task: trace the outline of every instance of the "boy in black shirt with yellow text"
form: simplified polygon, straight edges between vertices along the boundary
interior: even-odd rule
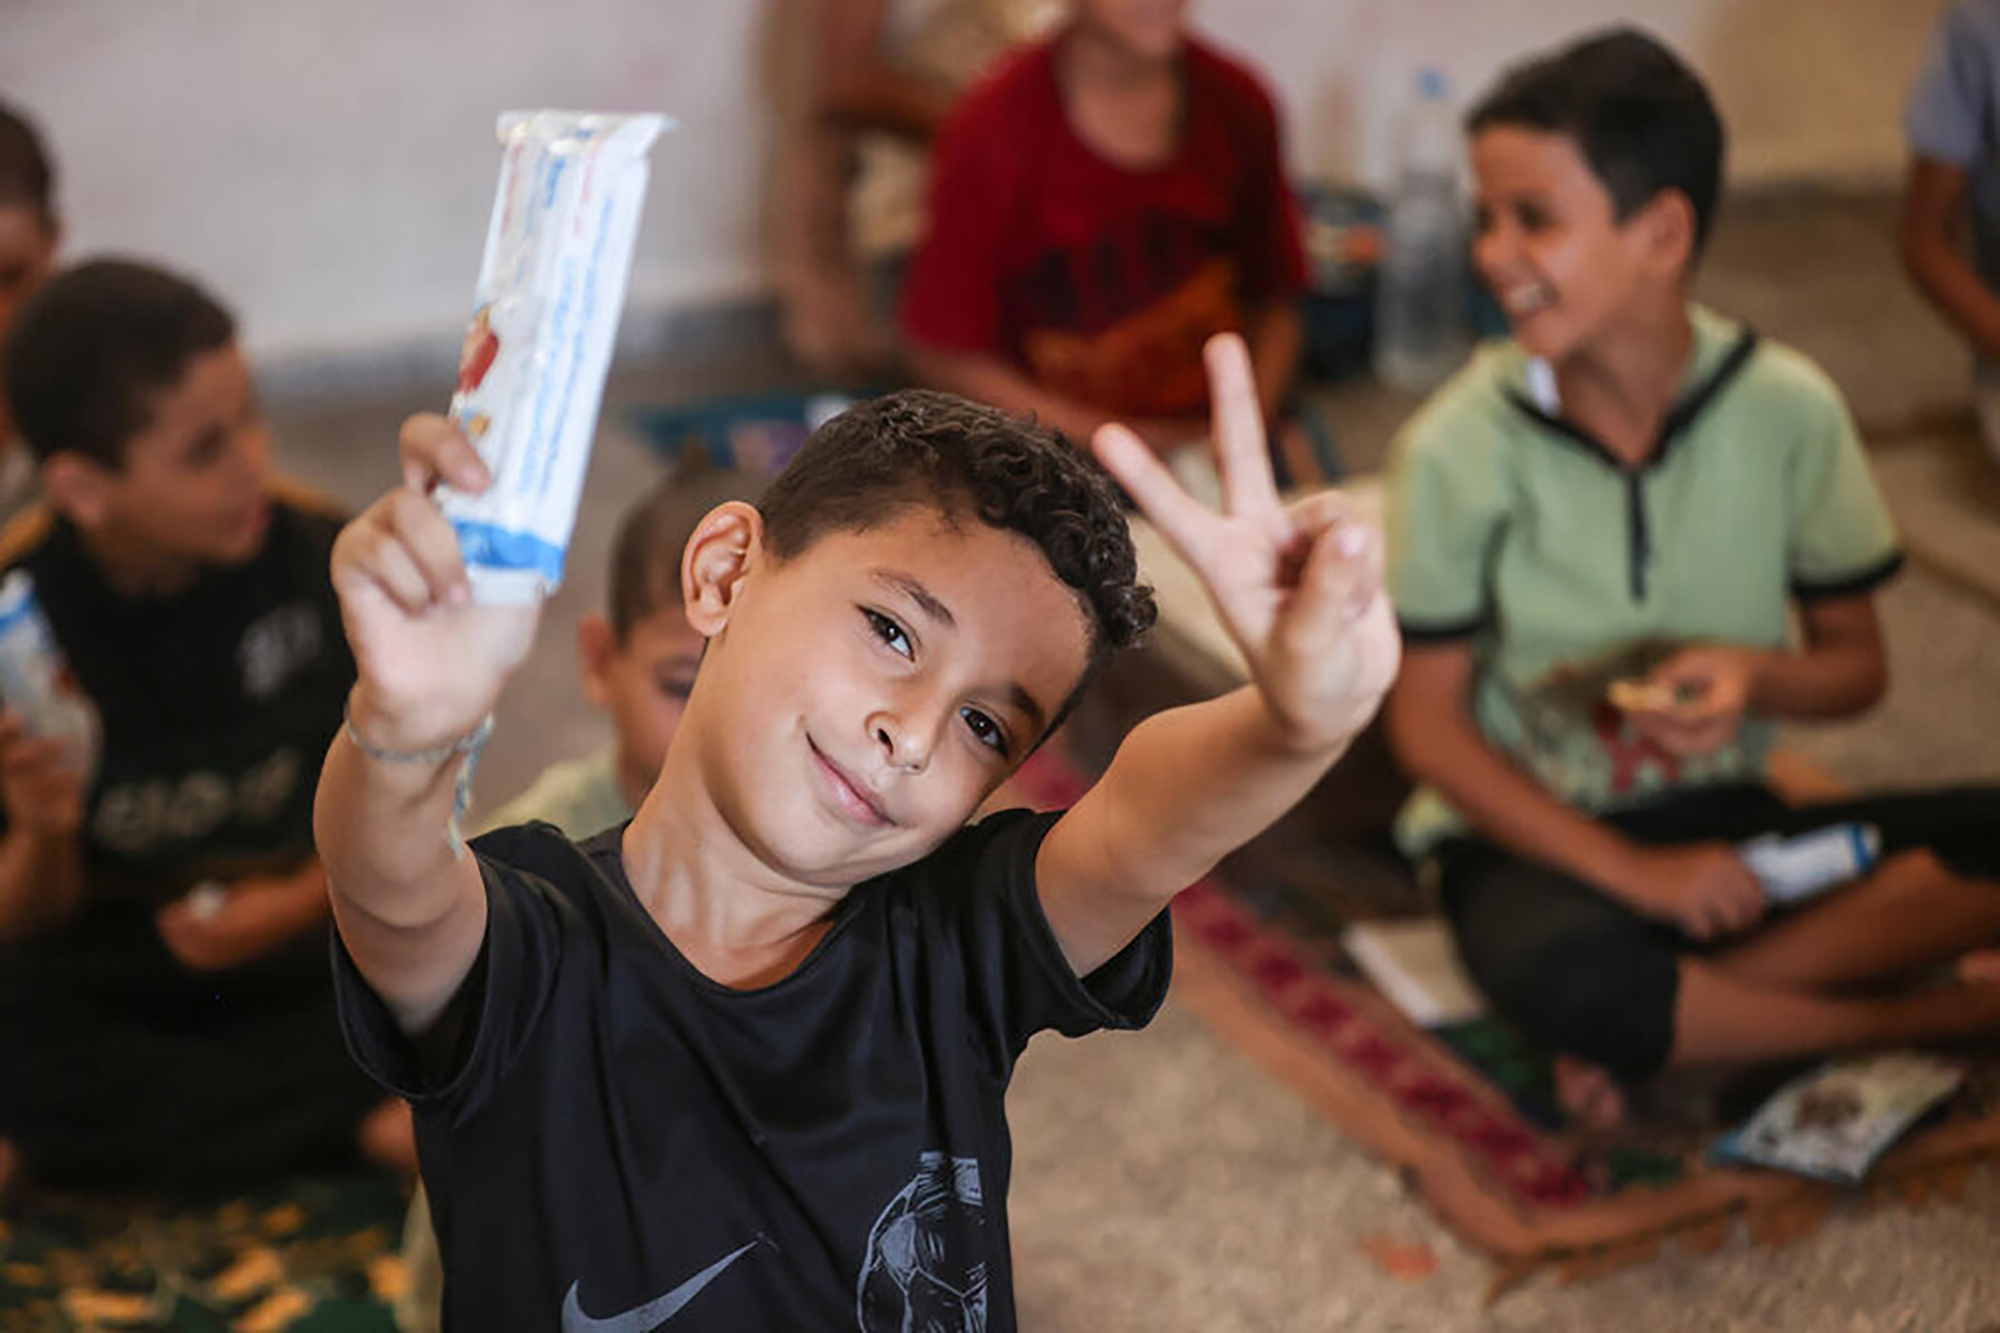
[[[92,770],[14,711],[0,711],[0,1141],[29,1184],[64,1190],[229,1187],[351,1155],[356,1148],[409,1165],[408,1114],[355,1073],[342,1047],[325,960],[326,893],[310,835],[314,764],[335,731],[354,675],[326,566],[339,518],[279,494],[269,465],[270,440],[228,312],[192,282],[143,264],[96,260],[52,278],[22,309],[7,342],[6,391],[37,467],[46,513],[28,512],[0,543],[0,570],[27,575],[71,675],[97,715],[101,740]]]

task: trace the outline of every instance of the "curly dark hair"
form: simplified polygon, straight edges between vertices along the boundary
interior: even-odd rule
[[[1152,589],[1138,582],[1137,559],[1118,493],[1108,478],[1059,432],[944,392],[906,389],[859,404],[823,425],[759,500],[767,546],[782,560],[799,554],[828,532],[863,530],[890,520],[912,505],[930,505],[950,519],[970,514],[991,526],[1020,534],[1036,544],[1057,576],[1088,610],[1092,633],[1089,660],[1082,679],[1060,711],[1058,723],[1113,651],[1135,644],[1156,620]]]

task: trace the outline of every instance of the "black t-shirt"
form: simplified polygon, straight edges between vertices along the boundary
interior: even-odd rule
[[[327,567],[338,519],[279,503],[261,552],[243,565],[208,569],[186,588],[165,596],[129,597],[114,590],[74,529],[59,521],[15,562],[34,576],[38,599],[79,686],[98,711],[103,739],[83,821],[86,898],[70,921],[22,946],[0,947],[0,1134],[14,1139],[45,1182],[122,1186],[260,1176],[345,1149],[365,1108],[380,1097],[342,1050],[322,934],[312,931],[251,962],[222,971],[190,971],[168,952],[154,923],[158,908],[201,880],[292,869],[313,854],[311,807],[318,770],[355,674]]]
[[[818,947],[790,976],[766,988],[736,992],[706,979],[679,953],[639,903],[623,873],[619,827],[576,846],[545,824],[501,830],[476,841],[490,906],[483,955],[459,1001],[465,1026],[450,1066],[427,1071],[341,949],[335,949],[343,1020],[362,1064],[415,1103],[421,1156],[445,1263],[447,1329],[560,1328],[566,1333],[651,1333],[685,1307],[685,1327],[722,1333],[804,1329],[1002,1333],[1015,1327],[1006,1208],[1011,1155],[1003,1099],[1016,1059],[1032,1034],[1049,1027],[1069,1035],[1144,1025],[1163,998],[1171,970],[1171,934],[1165,912],[1107,965],[1079,981],[1067,965],[1034,890],[1034,855],[1056,816],[1009,811],[962,831],[921,862],[853,889]]]
[[[191,882],[247,862],[293,860],[312,851],[311,811],[316,775],[355,674],[327,567],[339,519],[277,502],[263,549],[245,564],[206,570],[186,589],[164,596],[129,597],[114,590],[72,526],[59,522],[18,563],[32,574],[40,603],[78,685],[99,712],[103,737],[98,768],[89,793],[83,841],[94,881],[154,899],[175,896]]]

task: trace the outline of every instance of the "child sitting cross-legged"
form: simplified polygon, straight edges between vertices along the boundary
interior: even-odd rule
[[[68,674],[99,720],[97,746],[66,744],[11,707],[0,717],[0,1125],[30,1186],[71,1190],[229,1187],[366,1153],[409,1169],[409,1116],[351,1068],[335,1018],[323,876],[310,839],[313,775],[354,677],[327,568],[339,518],[282,493],[270,470],[270,439],[229,314],[195,284],[147,265],[98,260],[53,277],[23,308],[10,331],[5,373],[16,422],[37,460],[47,512],[10,528],[0,568],[29,577]]]
[[[1487,348],[1424,406],[1398,439],[1388,489],[1389,581],[1409,650],[1387,719],[1396,749],[1424,787],[1401,820],[1406,849],[1433,858],[1467,969],[1500,1011],[1567,1057],[1561,1077],[1572,1107],[1601,1118],[1619,1111],[1617,1084],[1674,1065],[1780,1061],[1840,1050],[2000,1033],[2000,985],[1903,985],[2000,934],[2000,794],[1988,788],[1878,795],[1802,809],[1773,794],[1765,765],[1778,720],[1846,717],[1872,706],[1886,687],[1886,658],[1873,593],[1898,567],[1896,535],[1839,392],[1807,359],[1690,300],[1687,287],[1720,191],[1723,128],[1700,80],[1660,44],[1629,29],[1595,37],[1512,72],[1468,117],[1478,212],[1475,264],[1508,315],[1513,338]],[[1813,903],[1777,910],[1738,850],[1755,835],[1801,833],[1851,821],[1876,827],[1884,853],[1878,868]]]

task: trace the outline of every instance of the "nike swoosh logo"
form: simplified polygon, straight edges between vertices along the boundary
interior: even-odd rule
[[[579,1297],[579,1282],[573,1282],[565,1301],[562,1313],[563,1333],[650,1333],[680,1311],[728,1267],[759,1244],[753,1240],[660,1297],[625,1313],[603,1319],[593,1318],[582,1310]]]

